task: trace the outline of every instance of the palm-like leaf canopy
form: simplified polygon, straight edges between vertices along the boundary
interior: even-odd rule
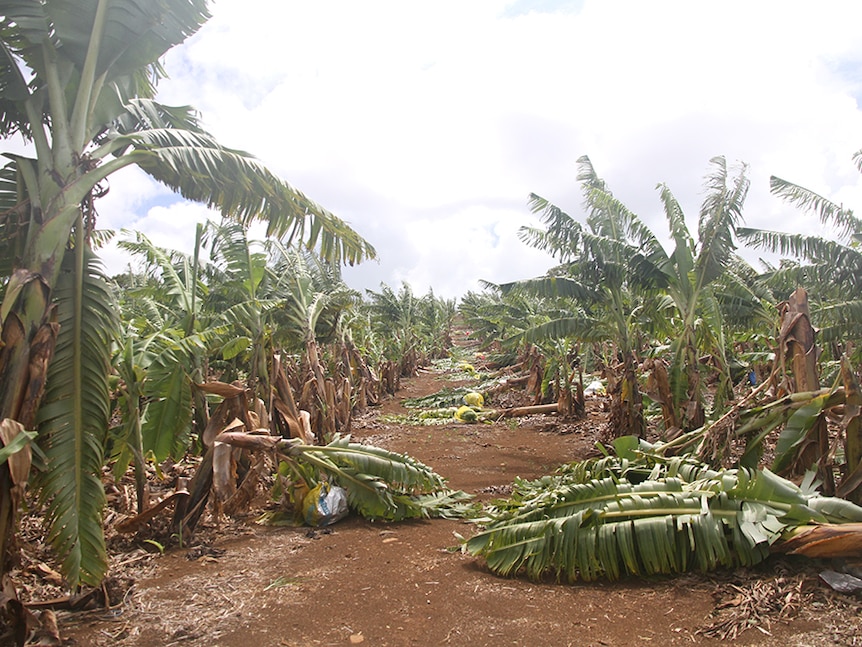
[[[94,204],[107,180],[116,171],[134,164],[184,196],[220,210],[223,215],[244,225],[254,219],[267,221],[269,233],[308,247],[335,263],[355,263],[375,255],[374,249],[349,226],[290,186],[247,153],[222,146],[201,128],[194,110],[161,105],[153,100],[156,83],[164,75],[159,60],[167,51],[195,33],[208,18],[207,0],[0,0],[0,136],[21,135],[31,144],[27,155],[5,154],[10,160],[0,177],[0,262],[5,290],[0,315],[5,341],[10,325],[26,332],[0,349],[0,415],[17,419],[26,382],[44,383],[44,375],[24,375],[35,331],[51,331],[53,310],[75,313],[75,328],[65,322],[61,329],[79,335],[71,342],[61,336],[51,370],[45,410],[40,412],[43,439],[64,451],[41,481],[43,498],[51,505],[49,535],[62,558],[71,583],[96,582],[104,572],[104,551],[97,548],[102,530],[91,523],[105,499],[92,494],[100,473],[108,393],[96,373],[108,374],[104,360],[111,338],[108,321],[88,298],[93,276],[83,258],[83,248],[91,249],[96,218]],[[171,421],[188,409],[188,383],[177,362],[165,361],[158,376],[181,389],[183,398],[162,400],[163,408],[152,407],[147,414]],[[191,343],[196,306],[190,302],[181,334],[160,337]],[[42,393],[29,393],[25,412],[36,411]],[[8,533],[0,526],[0,553],[6,549]],[[43,344],[48,358],[53,340]],[[188,278],[194,299],[195,278]],[[99,338],[105,343],[81,343]]]
[[[836,235],[834,239],[813,235],[745,228],[739,230],[740,237],[752,246],[795,257],[796,261],[783,263],[766,274],[767,281],[779,288],[787,290],[802,284],[812,296],[812,312],[824,340],[833,341],[862,338],[862,327],[859,316],[862,310],[862,254],[858,243],[862,240],[862,222],[852,210],[834,202],[811,190],[774,176],[770,180],[771,192],[791,204],[817,216],[822,224],[835,226]],[[862,150],[853,155],[857,167],[862,172]]]
[[[531,210],[540,215],[544,229],[524,227],[518,234],[525,243],[558,256],[564,264],[540,278],[524,280],[501,286],[503,293],[522,292],[546,298],[572,299],[598,319],[601,311],[612,324],[604,327],[626,353],[630,347],[629,315],[638,308],[643,297],[666,285],[667,279],[664,272],[667,256],[657,239],[637,217],[614,197],[603,180],[598,177],[588,157],[580,157],[578,178],[581,183],[587,215],[585,225],[546,199],[532,193],[530,199]],[[557,325],[556,329],[561,331],[565,328]]]
[[[682,208],[666,184],[658,186],[674,250],[669,254],[647,225],[612,194],[606,182],[599,178],[588,157],[580,158],[578,178],[583,191],[586,216],[582,223],[545,199],[533,194],[530,199],[531,210],[540,215],[544,228],[523,228],[519,234],[526,243],[556,255],[564,264],[539,277],[500,286],[504,295],[520,292],[542,297],[573,300],[578,307],[569,309],[575,316],[540,322],[524,331],[525,338],[534,340],[546,335],[590,341],[600,334],[614,341],[625,356],[635,350],[633,341],[643,334],[669,338],[671,355],[669,375],[674,408],[691,413],[674,418],[688,429],[704,424],[704,399],[699,357],[707,352],[717,358],[720,385],[715,407],[720,408],[730,392],[730,378],[725,349],[723,313],[762,313],[764,308],[742,259],[736,254],[735,237],[749,185],[744,166],[731,175],[724,157],[712,158],[698,221],[697,240],[690,232]]]
[[[269,235],[303,243],[334,262],[355,263],[375,256],[375,249],[345,223],[289,185],[247,153],[222,146],[203,130],[191,108],[164,106],[153,100],[155,84],[163,74],[158,59],[168,50],[195,32],[208,17],[205,0],[171,0],[160,4],[141,0],[6,0],[0,3],[0,31],[3,56],[0,60],[0,134],[5,136],[18,132],[34,143],[36,158],[15,158],[16,167],[34,208],[41,209],[41,220],[47,222],[66,213],[48,239],[32,246],[24,262],[40,268],[66,243],[62,233],[70,228],[78,204],[116,170],[134,164],[185,197],[218,209],[222,214],[246,224],[255,219],[267,221]]]
[[[286,244],[303,241],[307,246],[333,262],[357,263],[376,256],[374,248],[345,223],[273,174],[262,164],[247,153],[221,146],[208,134],[185,129],[162,127],[143,130],[138,127],[133,133],[114,138],[108,147],[113,150],[125,150],[128,144],[134,148],[118,159],[125,165],[132,161],[157,180],[189,199],[218,209],[222,214],[247,227],[254,219],[268,222],[267,235],[284,240]]]

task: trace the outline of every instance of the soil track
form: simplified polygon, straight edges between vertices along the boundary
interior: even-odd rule
[[[770,562],[757,571],[572,585],[499,578],[487,572],[481,561],[457,552],[458,537],[472,534],[470,523],[445,520],[387,524],[351,517],[325,530],[263,527],[252,522],[258,511],[250,511],[249,518],[202,531],[205,543],[189,549],[173,548],[160,557],[139,551],[116,556],[113,572],[132,576],[136,582],[121,606],[109,613],[102,610],[60,616],[62,635],[75,645],[143,647],[271,647],[362,644],[376,646],[441,645],[499,646],[622,645],[716,645],[723,642],[696,632],[737,612],[742,620],[760,614],[765,620],[737,637],[738,645],[856,645],[860,635],[859,603],[825,590],[805,563]],[[489,425],[404,426],[379,423],[377,412],[355,423],[353,438],[415,456],[449,479],[449,484],[486,500],[503,494],[515,476],[534,478],[548,473],[560,463],[586,457],[592,451],[603,415],[600,401],[592,401],[588,420],[564,428],[544,418]],[[429,371],[404,382],[398,398],[383,404],[382,412],[402,412],[401,399],[430,393],[454,384]],[[788,619],[767,611],[765,602],[777,597]],[[761,611],[742,613],[756,599]],[[717,601],[727,607],[716,617]],[[772,585],[775,595],[762,593]]]

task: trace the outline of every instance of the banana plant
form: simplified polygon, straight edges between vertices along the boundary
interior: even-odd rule
[[[198,227],[194,252],[190,255],[157,247],[140,233],[119,242],[120,247],[144,260],[143,269],[148,280],[139,286],[129,286],[123,292],[121,303],[125,327],[123,336],[118,343],[119,350],[117,369],[121,374],[124,390],[138,392],[141,398],[128,401],[138,408],[136,414],[126,407],[121,412],[122,425],[134,427],[134,418],[140,416],[142,441],[141,451],[159,462],[170,456],[178,458],[187,450],[192,436],[192,419],[196,420],[198,434],[202,433],[208,418],[208,407],[203,394],[193,389],[191,384],[203,382],[209,347],[226,330],[204,307],[209,288],[201,281],[202,270],[199,259],[203,230]],[[127,464],[131,446],[124,441],[136,437],[122,432],[115,447],[116,470]]]
[[[469,292],[461,299],[458,311],[465,325],[470,328],[472,338],[480,340],[483,348],[495,348],[494,361],[504,366],[516,362],[519,349],[524,343],[537,344],[549,337],[566,336],[553,334],[545,335],[541,327],[555,321],[568,322],[578,316],[571,313],[571,303],[564,303],[562,298],[545,299],[529,290],[506,289],[504,286],[485,281],[483,285],[484,291],[480,293]],[[585,313],[580,311],[581,319],[585,318]]]
[[[582,316],[548,322],[529,331],[530,338],[568,335],[585,342],[600,336],[613,341],[623,362],[620,374],[609,374],[609,391],[613,396],[612,421],[614,433],[643,435],[645,429],[635,359],[644,343],[652,338],[669,338],[669,376],[672,414],[665,419],[677,421],[684,432],[700,427],[705,422],[705,369],[700,357],[711,355],[719,385],[714,407],[718,412],[731,394],[732,384],[726,350],[724,312],[732,304],[738,312],[743,302],[751,309],[762,309],[764,303],[756,298],[744,261],[735,254],[734,231],[740,223],[748,185],[744,167],[732,178],[722,157],[711,160],[714,169],[706,178],[706,196],[701,207],[697,242],[690,233],[682,209],[667,186],[658,186],[674,249],[669,254],[645,223],[615,198],[586,157],[582,157],[579,176],[585,198],[586,218],[583,224],[540,196],[531,196],[532,211],[540,213],[545,229],[523,228],[520,237],[529,244],[557,255],[564,264],[541,277],[503,286],[506,291],[520,290],[547,297],[569,298],[581,307]]]
[[[831,387],[811,392],[791,393],[762,405],[748,409],[741,415],[735,435],[746,440],[746,449],[739,462],[744,465],[756,465],[763,452],[764,441],[771,432],[780,428],[771,469],[779,473],[799,473],[806,470],[832,470],[834,458],[819,451],[809,451],[820,446],[818,429],[826,424],[827,418],[835,418],[843,413],[842,428],[844,464],[839,466],[842,476],[835,494],[862,505],[862,417],[859,410],[862,405],[862,393],[847,356],[841,360],[840,379]]]
[[[112,441],[112,457],[114,461],[114,478],[119,480],[126,471],[130,463],[134,464],[136,491],[137,511],[142,513],[146,505],[146,474],[143,444],[141,403],[143,395],[141,386],[144,380],[144,369],[137,363],[132,336],[126,336],[114,360],[114,364],[118,375],[117,386],[115,390],[115,411],[120,412],[120,424],[115,428],[108,431]]]
[[[573,299],[585,316],[579,319],[565,319],[544,324],[544,332],[555,335],[566,334],[587,342],[586,334],[599,334],[616,345],[621,362],[620,370],[609,373],[609,391],[612,397],[611,430],[614,435],[645,435],[645,422],[636,369],[638,349],[635,344],[638,336],[635,326],[639,312],[645,307],[651,310],[650,300],[658,298],[667,281],[663,266],[668,258],[658,240],[639,218],[614,197],[604,181],[598,176],[589,158],[585,156],[579,159],[578,179],[581,184],[587,218],[583,224],[546,199],[534,194],[530,198],[531,211],[540,215],[545,228],[523,227],[519,236],[527,244],[554,254],[563,264],[545,276],[504,286],[505,290],[517,289],[541,295]]]
[[[259,436],[227,431],[216,437],[216,441],[253,450],[278,450],[283,461],[290,465],[290,472],[305,481],[305,486],[314,487],[315,482],[325,478],[346,489],[349,506],[364,517],[374,520],[396,521],[415,518],[444,517],[462,517],[469,511],[465,502],[472,498],[466,493],[449,489],[444,478],[416,459],[377,447],[351,442],[349,436],[337,437],[325,446],[305,445],[296,439],[282,439],[271,436]]]
[[[738,230],[740,238],[751,246],[768,250],[790,257],[768,272],[765,278],[782,288],[782,294],[789,293],[798,286],[804,287],[812,296],[812,315],[819,330],[819,336],[825,343],[833,343],[856,349],[854,359],[858,359],[859,343],[849,344],[862,338],[862,260],[862,220],[849,208],[835,202],[811,190],[773,175],[770,179],[770,189],[773,194],[805,212],[815,215],[824,226],[833,228],[834,236],[830,237],[748,228]],[[857,169],[862,173],[862,149],[852,156]]]
[[[385,284],[381,284],[379,292],[367,290],[368,307],[374,324],[378,329],[390,331],[385,338],[388,344],[385,353],[388,359],[400,362],[399,371],[401,375],[412,375],[416,368],[416,357],[421,345],[421,332],[419,326],[419,301],[408,284],[403,283],[398,291]]]
[[[272,290],[283,298],[282,305],[274,315],[273,347],[300,354],[303,358],[305,368],[314,377],[298,387],[304,390],[308,387],[308,408],[312,410],[313,431],[322,442],[331,437],[337,432],[334,397],[327,396],[327,377],[335,377],[334,367],[327,372],[322,343],[336,339],[342,318],[358,299],[358,294],[347,287],[341,278],[339,269],[308,253],[274,243],[272,247],[272,274],[275,279]],[[342,393],[342,399],[350,400],[350,393]]]
[[[249,368],[248,382],[261,397],[267,397],[270,388],[269,363],[272,352],[273,317],[278,310],[284,307],[284,296],[273,290],[274,273],[268,262],[268,254],[262,242],[249,240],[246,228],[238,223],[227,222],[220,224],[208,223],[206,238],[211,242],[211,261],[215,269],[211,277],[207,305],[210,312],[219,314],[218,321],[230,331],[221,350],[222,359],[226,361],[235,360]]]
[[[53,358],[48,366],[46,391],[36,415],[39,432],[38,443],[45,455],[45,468],[35,473],[35,484],[45,511],[48,541],[60,559],[63,572],[73,581],[100,582],[107,570],[107,557],[102,528],[102,509],[105,503],[101,474],[110,410],[107,396],[112,344],[118,324],[114,295],[96,259],[81,238],[79,229],[79,239],[73,253],[65,256],[54,293],[57,304],[57,323],[59,327]]]
[[[94,206],[112,173],[134,165],[183,196],[219,209],[224,216],[246,223],[259,219],[267,223],[268,233],[305,244],[337,262],[354,263],[375,255],[372,247],[342,221],[301,194],[247,153],[222,146],[200,126],[193,109],[164,106],[154,100],[156,84],[165,75],[159,59],[197,31],[209,17],[206,0],[0,0],[0,7],[0,133],[1,137],[21,136],[31,147],[27,154],[6,153],[2,202],[15,206],[2,212],[0,251],[5,289],[0,310],[3,344],[0,350],[0,418],[17,420],[30,430],[38,417],[46,426],[39,436],[70,453],[73,471],[62,457],[47,467],[51,473],[41,480],[45,499],[53,502],[49,535],[63,553],[64,574],[71,584],[96,584],[105,570],[98,532],[74,515],[97,517],[104,498],[89,491],[101,468],[99,444],[88,440],[102,422],[109,400],[104,354],[108,350],[82,345],[67,358],[58,352],[51,362],[57,340],[59,309],[81,307],[59,302],[85,293],[93,275],[81,259],[91,242],[97,216]],[[0,466],[0,572],[6,572],[8,545],[14,533],[14,512],[9,504],[10,475]],[[66,385],[53,396],[70,401],[38,415],[49,364],[54,372],[53,382]],[[110,340],[106,318],[88,316],[79,331]],[[85,371],[102,365],[106,375],[83,388],[70,387]],[[62,405],[75,412],[91,411],[99,416],[73,416],[61,425],[48,425]],[[62,271],[70,272],[73,287],[59,290]],[[93,563],[75,555],[86,551],[81,542],[92,548]]]
[[[522,574],[537,580],[550,575],[567,582],[613,579],[631,575],[645,576],[757,564],[769,554],[770,546],[795,527],[811,523],[845,523],[862,521],[862,508],[844,500],[819,496],[809,480],[800,487],[766,470],[716,470],[688,459],[667,459],[653,455],[626,440],[629,449],[622,455],[571,465],[562,472],[537,481],[517,483],[513,498],[490,509],[482,521],[484,528],[464,543],[465,552],[484,558],[490,570],[504,576]]]
[[[684,432],[703,426],[706,418],[704,403],[705,379],[699,357],[708,352],[714,359],[718,380],[713,406],[720,411],[725,402],[732,397],[732,382],[726,351],[725,327],[721,309],[715,290],[715,284],[730,281],[729,271],[734,260],[738,266],[742,261],[735,256],[734,229],[741,222],[743,206],[749,184],[743,166],[734,178],[729,178],[725,158],[717,157],[711,161],[714,169],[707,179],[707,194],[702,204],[698,226],[698,243],[690,235],[681,207],[666,185],[661,185],[660,193],[675,248],[664,265],[668,278],[666,289],[676,307],[680,320],[680,327],[671,344],[670,384],[678,419]]]
[[[372,325],[382,339],[389,340],[384,353],[388,359],[399,362],[399,371],[402,376],[414,375],[419,366],[428,359],[445,356],[451,341],[450,335],[455,313],[455,302],[436,297],[432,290],[422,297],[417,297],[408,284],[403,283],[398,291],[385,284],[381,284],[379,292],[367,290],[365,306],[370,314]]]

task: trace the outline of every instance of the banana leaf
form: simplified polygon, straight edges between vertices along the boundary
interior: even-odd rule
[[[444,478],[428,466],[409,456],[373,446],[350,442],[350,436],[337,437],[326,446],[304,445],[293,439],[279,439],[269,436],[254,436],[233,432],[219,434],[217,441],[244,447],[262,449],[276,447],[285,452],[283,459],[297,473],[308,475],[309,466],[316,471],[316,480],[326,478],[345,489],[351,509],[369,519],[395,521],[413,518],[462,517],[470,513],[471,508],[465,503],[473,497],[463,492],[449,489]]]
[[[98,585],[107,573],[108,561],[102,523],[102,512],[106,501],[101,479],[104,445],[110,412],[108,381],[111,343],[116,325],[116,308],[110,288],[98,262],[88,249],[81,247],[77,259],[71,253],[66,256],[54,296],[58,302],[60,331],[54,356],[49,368],[47,387],[38,414],[38,441],[46,457],[46,469],[38,472],[35,479],[40,501],[45,507],[46,543],[50,543],[60,561],[63,574],[71,585],[85,584]],[[75,260],[81,263],[82,272],[73,271]]]
[[[763,405],[751,408],[743,412],[740,417],[741,424],[735,431],[737,437],[746,437],[746,448],[739,464],[753,468],[758,464],[766,437],[775,429],[786,424],[780,435],[771,470],[781,473],[797,459],[800,451],[805,445],[810,432],[824,412],[836,406],[843,404],[845,399],[845,390],[839,387],[832,389],[821,389],[817,391],[793,393]]]
[[[790,466],[800,453],[800,448],[809,441],[810,431],[815,428],[824,411],[832,393],[828,393],[813,398],[810,402],[793,412],[788,420],[777,441],[772,469],[778,472],[783,472]]]
[[[482,522],[485,528],[464,543],[465,552],[484,558],[490,571],[507,576],[521,574],[536,580],[551,575],[561,582],[590,581],[603,577],[612,580],[631,575],[645,576],[755,564],[766,558],[771,545],[790,529],[809,523],[843,523],[862,520],[862,508],[848,502],[818,495],[813,490],[801,488],[767,470],[734,469],[717,471],[682,460],[666,460],[652,455],[654,478],[635,483],[624,480],[625,459],[607,457],[582,468],[570,467],[566,472],[532,482],[516,482],[514,501],[492,505]],[[607,474],[601,478],[590,478],[601,471]]]

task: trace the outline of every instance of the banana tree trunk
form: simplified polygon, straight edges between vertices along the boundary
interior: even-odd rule
[[[862,554],[862,523],[845,523],[841,524],[825,524],[798,526],[770,548],[771,552],[795,555],[802,555],[812,559],[827,559],[845,557],[851,557],[855,558]]]
[[[177,501],[170,530],[185,542],[190,541],[199,520],[204,511],[213,488],[215,452],[215,438],[227,428],[231,428],[230,421],[238,420],[246,431],[253,429],[249,416],[249,410],[245,390],[238,385],[233,385],[236,391],[223,390],[226,396],[213,413],[205,436],[208,442],[207,449],[188,487],[189,496]]]
[[[273,359],[273,386],[271,394],[271,403],[270,410],[272,414],[273,427],[271,433],[293,438],[302,438],[304,443],[309,441],[305,437],[305,432],[300,411],[295,400],[290,383],[285,372],[280,355],[275,355]]]
[[[815,391],[820,387],[817,372],[817,361],[819,352],[815,344],[815,332],[810,320],[809,304],[807,293],[803,288],[797,288],[790,297],[787,303],[787,308],[782,318],[780,336],[780,340],[791,360],[796,392]]]
[[[687,400],[681,410],[682,423],[684,432],[700,428],[705,424],[705,413],[701,392],[701,378],[696,346],[690,345],[686,350],[687,357],[686,366],[687,388]]]
[[[639,390],[635,368],[636,364],[633,353],[629,351],[624,354],[624,362],[621,376],[616,376],[612,370],[608,370],[608,392],[611,397],[611,407],[608,428],[611,437],[618,437],[628,435],[634,435],[640,438],[645,436],[646,427],[643,412],[642,397]]]
[[[564,414],[566,413],[560,402],[550,404],[534,405],[504,409],[483,411],[482,415],[485,419],[492,420],[497,420],[516,417],[522,417],[531,415]]]
[[[844,419],[842,425],[844,429],[846,469],[838,488],[836,494],[862,506],[862,392],[846,357],[842,357],[841,370],[845,391]]]
[[[645,370],[649,371],[646,388],[648,396],[660,404],[666,437],[675,437],[682,431],[674,404],[666,362],[660,359],[647,359],[644,363]]]
[[[59,326],[56,320],[56,310],[50,299],[51,290],[46,280],[36,273],[18,270],[7,288],[6,297],[2,306],[2,347],[0,351],[0,419],[18,420],[25,429],[34,429],[37,410],[44,391],[48,367],[55,348]],[[0,578],[8,569],[10,543],[15,533],[15,519],[17,512],[13,490],[14,485],[7,461],[0,465]]]
[[[2,307],[2,348],[0,352],[0,417],[14,419],[22,423],[25,428],[32,428],[35,422],[35,416],[44,389],[48,366],[55,346],[58,329],[54,307],[51,303],[51,289],[46,280],[37,274],[18,269],[16,276],[19,280],[17,286],[11,280]],[[16,287],[18,293],[9,293]]]
[[[331,440],[334,430],[329,423],[331,412],[327,396],[327,381],[320,360],[319,348],[312,334],[306,337],[306,360],[313,377],[315,398],[318,412],[319,423],[314,427],[319,443],[324,444]]]
[[[792,367],[794,392],[816,391],[820,387],[817,373],[818,349],[815,343],[815,331],[810,320],[809,305],[807,292],[802,288],[797,288],[789,298],[786,309],[782,314],[778,345],[785,362],[789,357]],[[811,429],[795,463],[803,470],[816,464],[818,476],[823,482],[822,490],[824,495],[831,496],[835,494],[835,483],[831,465],[826,464],[829,459],[829,440],[827,422],[822,416]]]

